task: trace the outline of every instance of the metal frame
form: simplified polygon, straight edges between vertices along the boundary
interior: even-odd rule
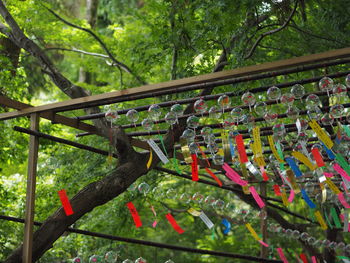
[[[33,133],[38,132],[40,117],[48,119],[55,123],[59,123],[91,133],[98,134],[96,127],[71,118],[56,114],[57,112],[84,108],[114,103],[114,102],[151,97],[160,92],[167,92],[172,93],[180,91],[181,87],[192,86],[192,89],[202,89],[214,84],[215,81],[232,79],[259,73],[266,72],[310,64],[323,61],[339,59],[346,57],[350,57],[350,47],[336,50],[272,62],[209,74],[144,86],[135,88],[74,99],[35,107],[0,96],[0,104],[9,107],[17,109],[17,111],[9,112],[0,114],[0,120],[3,120],[30,115],[31,119],[31,129]],[[23,256],[23,263],[32,263],[32,257],[33,233],[35,197],[36,173],[38,154],[39,138],[36,134],[30,136],[28,163],[27,191],[26,204],[25,229],[24,241]],[[133,139],[132,144],[144,149],[148,149],[147,143]],[[262,230],[266,238],[266,222],[262,222]],[[266,251],[261,251],[262,255],[266,255]],[[265,192],[264,187],[262,187],[262,194]]]

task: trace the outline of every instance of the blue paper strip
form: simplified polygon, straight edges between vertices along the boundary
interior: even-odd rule
[[[228,234],[231,228],[231,224],[225,217],[223,220],[222,218],[222,223],[225,227],[225,229],[223,231],[224,234]]]
[[[285,159],[288,164],[292,170],[296,177],[300,177],[302,176],[302,172],[300,170],[298,166],[294,160],[294,159],[290,157],[286,157]]]
[[[316,208],[316,206],[311,200],[304,189],[301,189],[302,196],[304,200],[308,205],[310,208]]]
[[[329,159],[334,160],[335,158],[335,156],[333,152],[322,143],[323,146],[329,158]]]
[[[229,143],[230,147],[231,157],[234,158],[235,154],[235,150],[233,145],[232,142],[231,138],[229,136]]]

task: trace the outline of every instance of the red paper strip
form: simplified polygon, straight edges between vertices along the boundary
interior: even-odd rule
[[[130,203],[127,203],[127,206],[133,218],[134,223],[136,227],[137,228],[142,226],[142,223],[139,215],[133,203],[132,202],[128,202]]]
[[[317,149],[316,147],[311,150],[311,151],[314,158],[318,167],[322,167],[326,165],[325,164],[321,155],[318,149],[318,147]]]
[[[308,263],[308,262],[307,258],[305,254],[300,254],[300,257],[303,262],[304,263]]]
[[[245,163],[248,162],[248,159],[245,148],[242,135],[240,134],[235,137],[235,139],[236,143],[238,152],[239,154],[239,158],[241,163]]]
[[[180,234],[184,233],[184,231],[177,223],[174,217],[169,213],[165,215],[167,216],[166,217],[167,219],[174,229],[176,231]]]
[[[263,166],[260,166],[260,170],[262,174],[263,179],[264,181],[268,181],[268,179],[269,179],[265,170]]]
[[[208,168],[206,166],[205,171],[206,169],[207,173],[209,173],[218,184],[221,188],[222,187],[222,183],[220,179]]]
[[[72,215],[74,213],[73,211],[67,195],[65,190],[63,189],[59,191],[58,192],[59,196],[63,207],[66,214],[68,216]]]
[[[279,185],[273,185],[274,191],[277,196],[281,196],[281,193]]]
[[[281,260],[284,262],[282,263],[288,263],[288,262],[283,252],[282,248],[276,248],[277,251]]]
[[[191,154],[192,160],[192,165],[191,163],[192,171],[192,181],[197,181],[199,180],[198,173],[198,166],[197,155],[195,154]]]
[[[206,155],[200,146],[198,142],[197,144],[198,148],[201,154],[203,159],[206,160],[208,167],[210,167],[210,163]]]

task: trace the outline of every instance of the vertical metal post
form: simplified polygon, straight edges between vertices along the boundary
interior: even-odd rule
[[[39,137],[31,135],[29,143],[28,168],[27,184],[26,199],[25,222],[25,226],[23,248],[23,252],[22,263],[32,263],[32,256],[33,234],[34,208],[35,204],[35,193],[36,183],[37,163],[38,155]],[[34,113],[30,115],[31,125],[31,130],[38,131],[39,127],[39,118],[40,118],[38,113]]]
[[[267,217],[265,218],[262,217],[261,220],[261,228],[262,238],[263,242],[267,243]],[[267,196],[266,184],[268,184],[265,182],[261,182],[260,185],[260,191],[261,195],[266,196]],[[267,258],[268,256],[268,248],[264,246],[261,246],[261,251],[260,256],[263,258]],[[266,206],[262,208],[261,211],[266,212],[263,214],[267,215],[267,210]]]

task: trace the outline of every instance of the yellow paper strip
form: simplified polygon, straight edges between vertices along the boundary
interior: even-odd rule
[[[187,142],[185,139],[181,138],[180,141],[182,153],[184,157],[184,159],[187,164],[191,164],[192,162],[192,160],[189,149]]]
[[[292,153],[292,157],[293,156],[308,167],[309,169],[313,171],[314,170],[318,167],[312,163],[311,162],[305,155],[297,151],[293,151]]]
[[[150,150],[150,154],[149,159],[147,163],[147,169],[149,169],[152,163],[153,157],[153,153],[152,152],[154,151]]]
[[[257,156],[262,155],[262,148],[260,134],[260,127],[254,127],[253,130],[253,135],[254,145],[255,145],[254,147],[256,151]]]
[[[231,155],[230,147],[228,138],[228,134],[227,134],[223,132],[221,134],[223,150],[224,154],[223,154],[225,162],[230,162],[232,158]]]
[[[273,140],[273,138],[270,134],[270,136],[268,136],[269,145],[272,152],[275,157],[280,163],[284,163],[285,161],[280,158],[280,156],[279,156]]]
[[[250,224],[251,223],[249,223],[245,224],[245,225],[250,232],[251,234],[254,238],[255,239],[258,241],[262,240],[261,239],[257,234]]]
[[[328,227],[320,212],[317,210],[318,211],[314,211],[316,212],[314,213],[320,225],[323,230],[326,230]]]
[[[290,169],[286,171],[288,177],[290,181],[292,187],[296,195],[297,194],[301,192],[301,191],[297,183],[296,182],[295,176],[293,172],[292,173],[292,169],[291,171]]]
[[[326,178],[326,182],[331,190],[332,190],[334,194],[338,195],[340,192],[341,194],[341,192],[337,186],[328,178]]]
[[[334,144],[333,142],[325,132],[319,125],[316,121],[317,120],[313,120],[309,122],[309,125],[317,135],[317,136],[327,147],[327,148],[331,149],[332,148]]]
[[[324,183],[320,183],[319,185],[320,185],[322,197],[321,203],[323,204],[326,200],[327,198],[327,191],[326,191]]]
[[[283,188],[281,189],[281,193],[282,201],[284,206],[288,206],[289,204],[285,189]]]
[[[189,213],[193,216],[197,216],[196,217],[200,216],[201,212],[194,209],[195,208],[190,208],[186,211]]]

